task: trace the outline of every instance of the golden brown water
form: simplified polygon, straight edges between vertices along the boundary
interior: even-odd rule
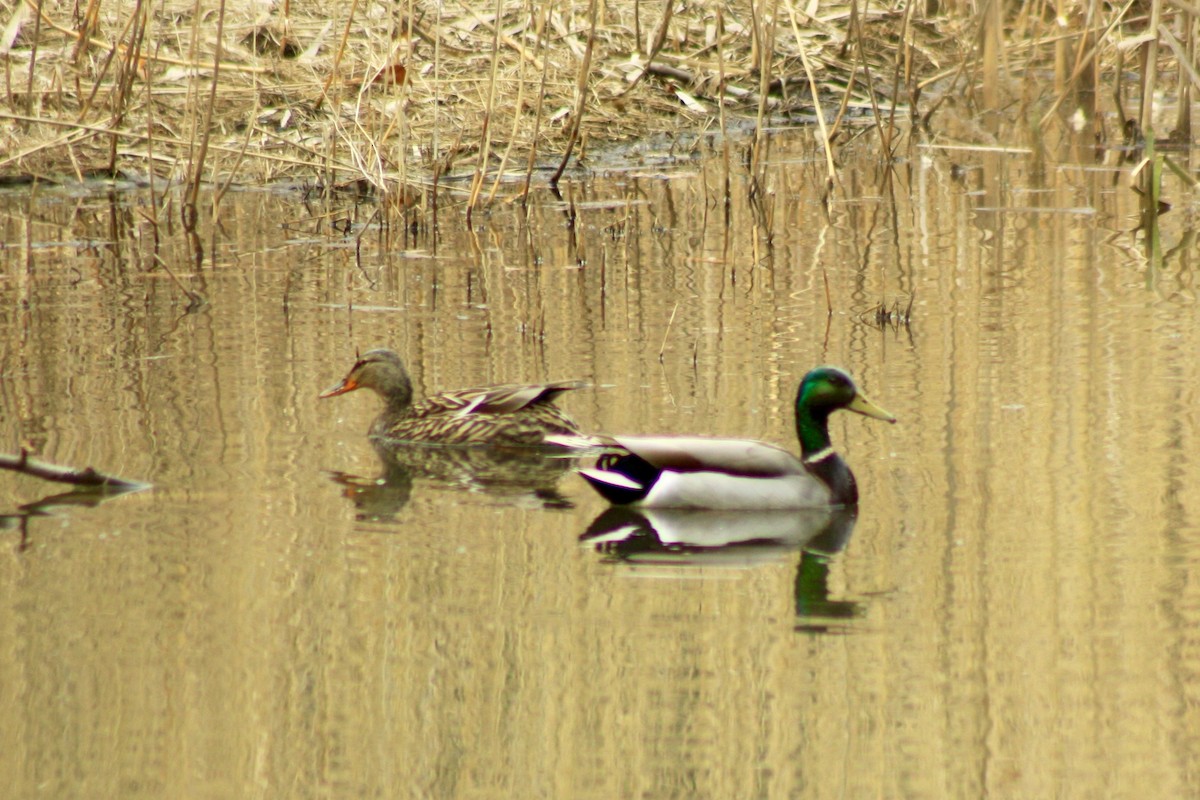
[[[891,195],[871,167],[844,167],[851,200],[823,210],[811,147],[779,148],[762,204],[751,208],[740,169],[725,225],[719,160],[646,161],[573,188],[574,227],[564,205],[540,193],[527,219],[503,204],[467,231],[452,198],[439,210],[440,240],[360,226],[361,240],[335,232],[319,207],[288,194],[232,195],[202,241],[211,260],[197,273],[178,228],[163,229],[162,261],[208,303],[191,314],[176,284],[154,264],[144,196],[0,196],[0,448],[153,482],[153,490],[16,520],[0,539],[0,769],[11,797],[771,797],[1183,797],[1195,792],[1200,766],[1200,471],[1196,203],[1176,184],[1177,208],[1162,219],[1164,264],[1148,265],[1124,171],[1099,166],[1050,168],[1041,176],[1016,157],[930,150],[899,172]],[[900,425],[841,415],[831,432],[858,476],[863,503],[849,540],[802,553],[793,545],[829,522],[819,519],[785,546],[692,553],[593,540],[604,504],[576,477],[532,466],[512,480],[475,480],[480,464],[393,465],[389,481],[363,434],[378,405],[363,393],[317,401],[361,349],[386,343],[402,352],[423,390],[574,377],[597,385],[561,401],[590,430],[733,434],[795,445],[789,408],[800,375],[819,362],[844,364]],[[5,512],[64,488],[2,472]],[[877,326],[870,309],[915,293],[911,325]],[[345,206],[334,215],[365,224],[376,208]]]

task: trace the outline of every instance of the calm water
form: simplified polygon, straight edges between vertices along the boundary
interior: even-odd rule
[[[12,514],[0,544],[0,771],[9,797],[540,797],[544,798],[1187,797],[1200,786],[1200,320],[1196,292],[1198,204],[1176,183],[1167,188],[1177,207],[1162,220],[1163,264],[1148,263],[1124,169],[1093,164],[1035,171],[1020,157],[930,149],[900,170],[889,193],[869,156],[845,164],[846,194],[824,210],[812,145],[779,146],[761,202],[750,205],[740,168],[726,220],[718,159],[643,159],[572,188],[566,204],[539,193],[526,217],[506,203],[464,227],[459,197],[444,197],[436,244],[420,211],[414,235],[369,224],[376,206],[317,202],[286,193],[227,196],[218,224],[205,223],[201,271],[177,223],[160,229],[158,257],[206,303],[196,310],[157,262],[145,195],[0,195],[0,448],[152,482],[154,489],[91,505],[52,500],[24,519],[18,510],[67,488],[0,472],[1,510]],[[858,476],[863,499],[857,518],[615,520],[564,463],[514,464],[447,458],[383,464],[363,436],[378,404],[364,393],[318,402],[362,347],[397,348],[423,391],[501,382],[582,377],[596,385],[561,401],[589,430],[731,434],[795,445],[789,409],[800,375],[819,362],[843,364],[900,425],[841,415],[832,433]],[[667,542],[779,533],[772,547],[653,547],[652,528]],[[872,307],[914,297],[911,324],[878,324]]]

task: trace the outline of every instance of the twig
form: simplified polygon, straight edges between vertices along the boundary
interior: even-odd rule
[[[677,302],[674,307],[663,336],[658,355],[659,362],[662,363],[665,350],[665,346],[680,303]]]
[[[201,295],[187,288],[169,267],[158,253],[153,253],[152,257],[159,267],[161,267],[169,276],[180,290],[189,300],[189,309],[198,308],[207,303],[206,299]],[[155,224],[156,220],[149,220]]]
[[[127,489],[144,488],[146,484],[100,473],[89,466],[81,470],[64,467],[34,460],[23,447],[19,455],[0,454],[0,469],[6,469],[46,480],[82,486],[103,487],[118,489]]]

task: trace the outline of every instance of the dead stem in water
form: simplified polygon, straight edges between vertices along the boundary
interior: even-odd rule
[[[881,300],[878,304],[867,311],[861,318],[871,323],[878,328],[890,327],[894,329],[909,328],[912,322],[912,310],[915,299],[915,293],[909,297],[906,305],[902,308],[899,299],[894,300],[891,305]]]

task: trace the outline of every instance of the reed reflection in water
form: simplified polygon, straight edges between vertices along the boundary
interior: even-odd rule
[[[1134,233],[1138,210],[1120,168],[1031,165],[1009,156],[929,150],[884,186],[876,155],[844,150],[844,192],[826,206],[817,147],[780,143],[761,203],[746,203],[746,175],[734,174],[735,201],[723,219],[718,163],[699,158],[674,171],[658,161],[601,171],[566,202],[537,192],[526,214],[498,205],[471,231],[457,224],[452,199],[443,208],[438,235],[375,226],[371,204],[315,208],[287,195],[227,195],[220,226],[206,228],[201,268],[181,236],[163,235],[157,255],[206,302],[197,308],[156,266],[140,196],[0,195],[0,429],[5,449],[145,480],[155,489],[35,517],[0,538],[0,769],[15,797],[371,796],[726,797],[1185,797],[1200,772],[1200,736],[1191,713],[1200,701],[1200,548],[1196,394],[1200,329],[1194,290],[1196,209],[1183,202],[1162,220],[1164,262],[1152,263]],[[672,533],[646,559],[691,559],[684,565],[638,563],[637,538],[598,553],[579,538],[606,509],[565,463],[481,466],[419,454],[383,464],[364,435],[378,403],[351,395],[332,408],[315,397],[358,349],[384,344],[402,353],[420,389],[582,378],[598,388],[561,398],[586,431],[728,435],[795,446],[790,404],[800,376],[817,363],[841,364],[902,422],[886,429],[834,420],[834,440],[857,475],[861,497],[852,537],[831,555],[808,540],[747,550],[738,569],[672,546]],[[48,494],[28,476],[0,476],[8,510]],[[326,226],[333,213],[351,221],[349,239]]]

